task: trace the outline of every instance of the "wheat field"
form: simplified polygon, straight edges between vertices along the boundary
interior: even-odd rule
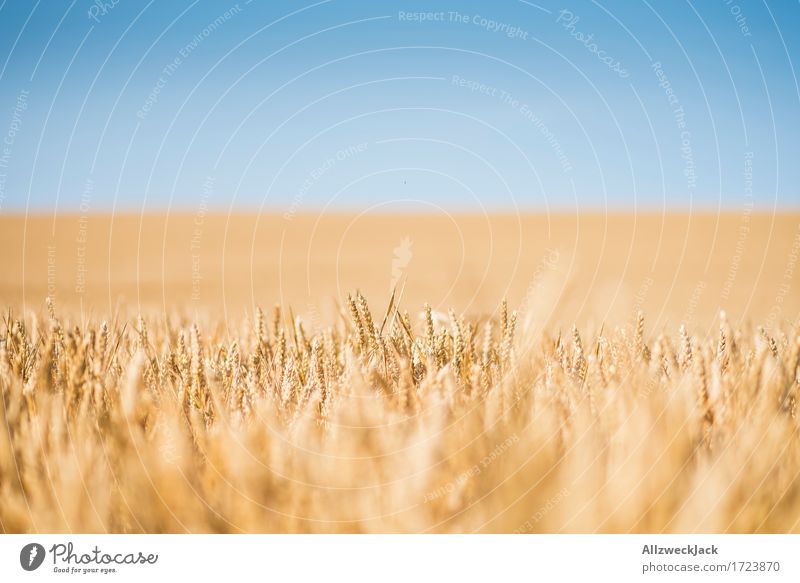
[[[609,229],[601,241],[629,252],[622,270],[603,264],[602,274],[624,290],[602,303],[580,292],[564,301],[564,296],[595,281],[581,271],[571,285],[569,269],[558,269],[569,245],[542,236],[536,247],[517,242],[529,265],[521,282],[510,272],[491,275],[489,287],[473,283],[485,263],[496,269],[498,262],[479,258],[456,278],[433,271],[439,261],[420,234],[397,246],[395,231],[375,239],[374,246],[389,245],[388,257],[366,247],[327,268],[338,276],[315,274],[314,285],[279,283],[279,292],[256,294],[267,301],[249,303],[250,289],[222,302],[207,286],[236,285],[229,274],[205,284],[202,299],[194,301],[185,261],[175,263],[185,290],[163,302],[160,293],[177,282],[137,276],[97,234],[87,256],[109,257],[108,271],[84,282],[93,291],[48,293],[45,234],[19,254],[21,236],[49,224],[6,223],[9,270],[0,289],[6,305],[0,332],[0,528],[4,532],[281,532],[520,532],[800,532],[800,448],[798,410],[800,339],[794,271],[797,216],[753,218],[744,251],[735,255],[740,217],[725,218],[719,240],[668,230],[676,242],[697,237],[685,262],[674,252],[655,253],[655,236],[633,245],[635,229]],[[576,239],[570,264],[592,265],[601,221],[579,237],[567,228],[557,236]],[[74,257],[73,222],[60,223],[59,256]],[[672,289],[651,282],[651,294],[638,289],[653,262],[660,266],[653,278],[681,279]],[[326,269],[308,245],[296,250],[299,269]],[[142,252],[141,239],[135,258],[150,269],[176,251]],[[701,276],[704,294],[695,298],[698,279],[685,275],[711,256],[717,259]],[[730,276],[731,257],[737,257],[737,283],[722,303],[718,298]],[[451,309],[439,305],[449,296],[441,286],[464,276],[474,285],[456,284]],[[258,236],[240,229],[238,254],[246,256]],[[328,292],[329,312],[315,315],[308,300]],[[510,257],[507,228],[494,230],[500,256]],[[559,252],[540,278],[536,267],[547,248]],[[203,264],[221,260],[205,238]],[[128,287],[129,301],[123,308],[108,300]],[[192,236],[188,218],[181,248],[184,254]],[[364,284],[340,291],[360,271]],[[344,226],[324,236],[343,240]],[[430,303],[417,299],[432,287]],[[446,237],[438,245],[447,260]],[[413,261],[421,255],[423,275]]]

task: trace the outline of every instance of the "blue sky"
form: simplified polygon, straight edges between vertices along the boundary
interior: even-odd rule
[[[783,209],[800,207],[800,94],[795,67],[800,61],[800,2],[684,1],[526,2],[521,0],[397,2],[135,2],[131,0],[48,2],[4,0],[0,12],[0,212],[146,210],[210,208],[294,212],[321,210],[538,210]]]

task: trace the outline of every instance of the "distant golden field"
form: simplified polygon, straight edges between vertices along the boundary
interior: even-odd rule
[[[427,301],[437,310],[479,314],[494,311],[503,297],[517,309],[532,295],[539,315],[555,326],[625,321],[640,307],[654,326],[686,324],[690,327],[713,325],[721,308],[734,320],[793,320],[800,309],[800,293],[780,291],[796,279],[794,266],[800,244],[800,214],[698,214],[456,215],[336,214],[312,215],[228,215],[200,212],[193,215],[56,215],[0,218],[0,243],[6,251],[0,289],[1,304],[42,310],[44,297],[51,291],[61,308],[83,308],[84,317],[103,317],[126,305],[132,313],[207,310],[226,317],[252,316],[255,306],[291,305],[295,313],[327,325],[334,322],[340,302],[351,290],[361,290],[377,308],[384,308],[395,283],[405,283],[402,302],[414,311]]]
[[[0,304],[6,307],[0,329],[0,530],[8,532],[800,532],[800,444],[798,410],[800,343],[797,258],[800,251],[800,215],[774,215],[415,215],[199,215],[0,217],[0,241],[4,249]]]

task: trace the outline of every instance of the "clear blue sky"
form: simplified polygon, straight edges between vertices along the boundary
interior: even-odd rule
[[[196,209],[202,205],[224,210],[409,209],[687,209],[798,208],[800,204],[800,96],[797,67],[800,62],[800,2],[712,1],[696,2],[647,0],[555,3],[516,0],[373,2],[360,1],[240,2],[43,1],[3,0],[0,7],[0,212]]]

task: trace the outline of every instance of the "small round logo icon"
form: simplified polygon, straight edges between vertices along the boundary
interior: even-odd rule
[[[30,543],[23,547],[20,553],[20,563],[23,569],[27,571],[33,571],[40,567],[44,560],[46,555],[44,547],[37,543]]]

